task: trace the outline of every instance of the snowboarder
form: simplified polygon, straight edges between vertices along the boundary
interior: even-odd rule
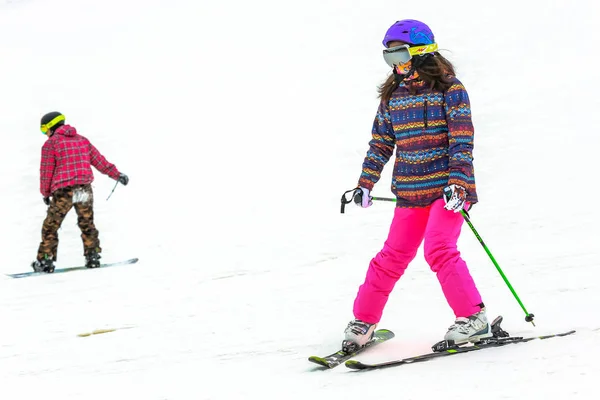
[[[40,189],[44,202],[48,207],[47,214],[42,227],[42,238],[36,259],[31,265],[35,272],[54,272],[58,246],[58,231],[69,210],[74,207],[78,217],[77,223],[81,231],[86,262],[85,266],[89,268],[100,267],[100,250],[99,233],[94,224],[92,183],[94,179],[91,167],[127,186],[129,179],[125,174],[120,173],[116,166],[108,162],[100,152],[92,145],[88,139],[78,134],[75,128],[65,124],[65,116],[58,112],[51,112],[44,115],[41,120],[41,130],[48,138],[42,148],[40,172]]]
[[[372,204],[370,193],[379,179],[384,166],[395,151],[392,190],[396,198],[396,206],[388,237],[381,250],[370,262],[365,281],[358,290],[353,309],[355,319],[349,323],[345,331],[344,346],[363,346],[372,337],[392,289],[416,254],[420,245],[424,240],[424,256],[440,283],[444,294],[457,319],[445,335],[445,340],[453,340],[458,344],[490,337],[492,333],[480,294],[457,248],[457,242],[463,221],[460,211],[478,202],[473,169],[473,130],[469,97],[463,84],[456,78],[453,65],[440,54],[431,29],[424,23],[414,20],[402,20],[393,24],[385,34],[383,56],[393,72],[379,88],[380,103],[375,118],[368,149],[353,201],[365,209]]]

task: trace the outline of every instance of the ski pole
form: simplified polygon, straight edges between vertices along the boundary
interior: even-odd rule
[[[119,182],[118,180],[117,180],[114,187],[113,188],[111,192],[107,198],[106,201],[108,201],[110,197],[111,197],[115,190]]]
[[[372,200],[377,201],[381,201],[396,202],[397,200],[393,198],[379,197],[371,197]]]
[[[531,322],[533,326],[535,326],[534,319],[534,315],[528,312],[521,300],[498,264],[490,251],[481,237],[476,230],[472,223],[468,214],[465,210],[461,210],[461,214],[482,246],[501,276],[508,287],[526,315],[525,320],[527,322]]]
[[[493,256],[491,252],[477,231],[472,223],[468,214],[465,210],[460,210],[461,214],[471,229],[477,239],[482,246],[494,265],[508,287],[511,292],[526,315],[525,320],[527,322],[531,322],[533,326],[535,326],[534,319],[534,315],[528,312],[518,295],[510,283],[508,279],[502,270]],[[393,198],[378,197],[374,197],[371,199],[378,201],[397,201]]]

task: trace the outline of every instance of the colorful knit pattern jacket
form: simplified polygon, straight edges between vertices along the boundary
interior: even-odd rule
[[[473,130],[470,105],[467,91],[459,80],[452,77],[451,87],[444,92],[432,90],[422,81],[403,82],[394,92],[389,102],[382,102],[377,112],[372,131],[372,139],[369,143],[369,149],[363,163],[358,185],[371,190],[380,178],[384,166],[395,152],[395,161],[391,188],[397,199],[397,207],[424,207],[442,197],[443,188],[452,184],[460,185],[468,191],[467,201],[473,204],[477,202],[477,198],[473,166]],[[409,92],[408,84],[417,90],[414,95]]]
[[[115,180],[119,178],[120,172],[113,164],[109,163],[99,151],[90,143],[88,139],[78,134],[74,128],[68,125],[63,125],[57,129],[53,135],[45,142],[42,148],[40,171],[40,192],[45,197],[50,197],[55,190],[65,187],[92,183],[94,178],[91,166],[95,167],[100,172],[109,176]]]

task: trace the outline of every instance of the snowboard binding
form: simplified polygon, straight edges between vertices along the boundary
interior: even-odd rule
[[[51,259],[43,259],[41,260],[37,260],[32,263],[31,266],[36,273],[53,273],[55,269],[54,261]]]
[[[98,268],[101,266],[100,261],[101,255],[95,252],[91,252],[85,256],[86,260],[86,262],[85,266],[88,268]]]

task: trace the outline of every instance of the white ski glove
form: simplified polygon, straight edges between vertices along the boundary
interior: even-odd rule
[[[363,208],[367,208],[371,206],[372,204],[372,198],[369,194],[370,190],[362,187],[358,187],[354,195],[354,201],[356,205],[361,207]]]
[[[467,193],[466,189],[458,185],[453,184],[446,187],[443,192],[444,194],[443,198],[444,198],[445,204],[444,209],[449,210],[456,212],[460,212],[463,208],[467,197]]]

